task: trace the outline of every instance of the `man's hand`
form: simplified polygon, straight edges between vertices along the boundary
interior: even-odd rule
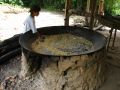
[[[40,42],[44,42],[45,36],[46,35],[41,34],[43,33],[38,32],[38,35],[37,35],[40,41]]]

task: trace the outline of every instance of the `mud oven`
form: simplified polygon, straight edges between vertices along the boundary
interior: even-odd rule
[[[37,73],[35,72],[40,72],[40,78],[42,82],[41,87],[43,87],[39,90],[95,90],[101,86],[105,79],[105,72],[106,68],[105,67],[106,49],[106,41],[105,37],[101,34],[92,30],[87,29],[78,27],[70,26],[51,26],[53,27],[48,27],[40,28],[39,31],[40,32],[45,35],[45,40],[41,42],[42,41],[39,41],[38,37],[28,32],[24,34],[20,37],[20,43],[22,47],[22,58],[21,75],[22,77],[31,76],[31,75]],[[37,47],[38,44],[42,45],[41,48],[33,49],[32,44],[33,46],[36,42],[36,46],[33,47]],[[37,38],[39,42],[37,42]],[[83,37],[82,38],[82,39],[79,38]]]

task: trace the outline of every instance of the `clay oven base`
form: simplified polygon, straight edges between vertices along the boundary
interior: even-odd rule
[[[106,57],[106,52],[105,48],[90,54],[81,55],[77,56],[41,56],[30,52],[24,49],[22,55],[22,63],[21,74],[20,72],[21,77],[25,77],[28,76],[28,77],[38,72],[40,73],[41,85],[41,86],[40,90],[94,90],[100,87],[104,81],[105,79],[105,63],[104,61]]]

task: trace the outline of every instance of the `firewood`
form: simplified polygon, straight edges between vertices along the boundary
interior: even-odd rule
[[[0,56],[1,56],[11,51],[20,47],[20,45],[18,41],[14,41],[16,42],[10,42],[12,43],[8,44],[7,45],[0,48]]]
[[[21,34],[16,34],[18,35],[15,35],[12,37],[1,42],[0,43],[0,48],[11,43],[16,42],[14,41],[19,41],[19,38]]]
[[[0,63],[4,62],[5,61],[9,60],[17,55],[19,55],[21,52],[21,48],[18,48],[14,50],[9,52],[6,54],[0,57]]]

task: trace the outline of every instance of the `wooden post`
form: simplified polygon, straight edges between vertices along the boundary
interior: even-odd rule
[[[107,46],[107,52],[109,50],[109,46],[111,39],[114,28],[112,27],[110,31],[110,34]]]
[[[114,47],[115,41],[116,39],[117,29],[115,29],[114,37],[113,40],[112,47]]]
[[[90,4],[91,8],[91,15],[90,24],[90,28],[92,31],[94,23],[95,11],[97,3],[97,0],[91,0],[91,4],[90,2],[91,6]]]
[[[103,15],[104,15],[104,0],[99,0],[99,3],[98,14]]]
[[[86,11],[88,14],[90,11],[90,0],[87,0],[87,4]]]
[[[87,0],[86,13],[85,15],[86,25],[89,26],[89,22],[90,20],[89,16],[90,12],[90,0]]]
[[[65,19],[65,24],[63,25],[68,26],[69,26],[69,10],[71,7],[71,0],[66,0],[65,7],[65,17],[64,21]]]

